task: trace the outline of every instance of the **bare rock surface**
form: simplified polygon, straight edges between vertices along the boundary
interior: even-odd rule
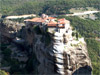
[[[63,33],[60,33],[56,32],[53,37],[50,37],[54,39],[55,40],[52,40],[50,44],[47,46],[45,46],[45,43],[41,42],[40,38],[44,36],[43,35],[37,36],[36,34],[34,38],[36,38],[36,42],[34,44],[33,48],[36,54],[37,58],[40,63],[39,67],[38,65],[38,70],[39,74],[43,75],[44,74],[48,75],[50,74],[71,75],[84,75],[88,74],[86,75],[91,75],[92,68],[91,65],[91,61],[89,57],[85,41],[84,42],[84,38],[80,38],[77,40],[73,38],[76,38],[71,36],[72,40],[68,39],[67,37],[67,33],[61,34]],[[65,44],[63,40],[66,39],[67,41]],[[63,34],[64,35],[66,36],[64,38]],[[41,39],[44,40],[46,39]]]

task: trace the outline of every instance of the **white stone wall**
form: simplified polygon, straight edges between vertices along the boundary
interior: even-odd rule
[[[54,40],[57,40],[54,44],[53,49],[54,47],[53,51],[55,55],[56,59],[56,63],[55,63],[58,69],[57,72],[62,75],[64,75],[64,65],[60,65],[59,63],[60,63],[64,64],[63,60],[64,58],[63,57],[64,45],[62,41],[58,42],[57,41],[62,40],[63,40],[63,34],[58,32],[57,32],[53,35],[55,35],[54,38]]]
[[[66,30],[67,29],[63,28],[58,29],[60,30],[60,34],[61,32],[62,34],[66,32]]]
[[[66,23],[68,24],[65,24],[65,28],[67,31],[69,27],[70,29],[70,23]]]

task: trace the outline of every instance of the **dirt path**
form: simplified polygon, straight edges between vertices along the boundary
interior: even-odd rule
[[[25,15],[13,16],[7,16],[6,19],[13,19],[24,18],[31,17],[35,17],[37,15],[33,14],[28,14],[30,15]]]
[[[83,11],[85,12],[81,12],[72,14],[66,14],[66,16],[75,16],[84,15],[96,13],[100,12],[100,11]]]

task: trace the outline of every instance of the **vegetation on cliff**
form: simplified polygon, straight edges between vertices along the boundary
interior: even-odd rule
[[[88,38],[93,38],[100,37],[100,20],[99,19],[95,20],[85,19],[79,19],[81,18],[74,16],[76,17],[72,17],[60,16],[61,17],[59,18],[64,17],[68,20],[70,20],[71,24],[83,37]]]
[[[100,42],[97,41],[93,39],[86,39],[88,51],[90,57],[92,62],[93,70],[93,75],[99,75],[100,74],[100,70],[99,72],[100,68],[99,69],[100,65]]]
[[[40,27],[38,26],[33,26],[33,29],[37,35],[42,35],[41,39],[40,39],[42,43],[43,43],[47,46],[51,43],[52,39],[50,35],[51,35],[48,31],[47,27],[46,29],[43,30],[45,31],[41,31]],[[45,40],[44,41],[44,39],[45,39]]]

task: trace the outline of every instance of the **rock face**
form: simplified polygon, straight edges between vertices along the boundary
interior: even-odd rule
[[[86,44],[84,40],[84,38],[77,38],[74,36],[72,36],[72,33],[67,32],[66,34],[66,32],[62,34],[63,33],[56,32],[53,34],[52,34],[48,32],[49,33],[42,34],[36,35],[38,34],[34,34],[34,41],[35,39],[33,46],[33,50],[35,53],[37,58],[40,63],[40,65],[38,67],[38,73],[42,75],[44,74],[48,75],[50,74],[71,75],[91,75],[92,68],[91,67],[91,63],[88,53],[86,46]],[[45,34],[48,34],[51,40],[50,39],[49,45],[47,42],[49,41],[45,41],[49,39],[47,35]],[[70,26],[69,32],[70,31],[72,30]]]
[[[4,20],[3,22],[6,26],[7,27],[9,28],[9,32],[11,33],[11,31],[15,31],[16,32],[22,28],[22,26],[25,26],[24,23],[15,22],[10,20]]]
[[[40,64],[36,67],[38,67],[37,72],[38,70],[38,74],[42,75],[46,74],[44,75],[55,75],[53,74],[60,75],[91,75],[92,67],[91,68],[91,63],[86,46],[86,44],[83,37],[79,38],[78,35],[77,33],[76,35],[76,31],[72,31],[72,27],[70,25],[67,30],[63,30],[63,34],[61,30],[60,29],[60,33],[59,30],[52,33],[52,32],[49,32],[48,33],[47,29],[51,30],[49,28],[45,26],[41,27],[36,25],[37,26],[31,27],[31,26],[23,28],[20,33],[16,33],[19,34],[20,34],[20,38],[19,41],[22,40],[26,41],[25,42],[25,47],[26,45],[30,45],[31,49],[35,54]],[[71,36],[73,35],[73,32],[75,36]]]
[[[18,32],[18,30],[19,32],[22,27],[22,26],[26,25],[24,23],[12,22],[14,21],[6,20],[2,20],[4,21],[0,21],[0,32],[1,32],[0,36],[2,40],[0,41],[4,43],[4,41],[7,41],[8,39],[11,40],[15,39],[17,36],[18,34],[19,36]],[[16,36],[16,34],[17,34],[17,35]]]

